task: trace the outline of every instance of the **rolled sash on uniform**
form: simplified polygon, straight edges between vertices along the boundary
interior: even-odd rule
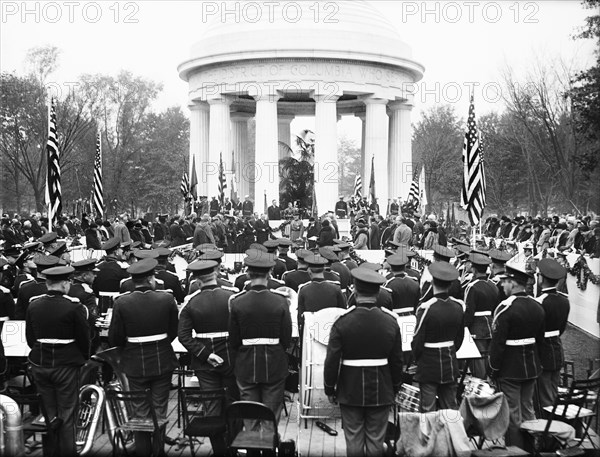
[[[483,316],[491,316],[492,314],[492,312],[488,310],[489,311],[479,311],[474,313],[474,316],[478,317]]]
[[[525,339],[507,340],[506,341],[506,345],[509,346],[523,346],[528,345],[535,344],[536,341],[535,338],[523,338]]]
[[[544,333],[544,337],[547,338],[555,337],[560,335],[560,331],[558,330],[552,330],[554,331],[549,331]]]
[[[67,344],[74,343],[76,339],[62,339],[46,338],[42,338],[44,339],[40,339],[36,340],[40,343],[45,344]]]
[[[152,335],[137,337],[129,337],[128,336],[127,341],[131,343],[143,343],[159,341],[165,339],[168,337],[167,333],[163,333],[161,334]]]
[[[201,339],[208,339],[225,338],[229,336],[229,332],[227,331],[223,331],[225,332],[217,332],[201,333],[197,333],[194,337]]]
[[[447,341],[443,342],[436,342],[432,343],[428,342],[424,343],[424,347],[429,348],[442,348],[449,347],[453,346],[454,342],[452,341]]]
[[[346,359],[342,361],[342,365],[356,367],[369,367],[384,366],[388,364],[388,358],[383,358],[381,359]]]
[[[412,313],[414,310],[414,308],[410,307],[404,307],[406,308],[401,308],[393,309],[393,312],[399,314],[408,313]]]
[[[241,343],[245,346],[260,345],[276,345],[280,342],[279,338],[253,338],[249,339],[243,339]]]

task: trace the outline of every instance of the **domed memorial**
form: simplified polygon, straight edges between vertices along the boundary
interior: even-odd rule
[[[337,149],[337,121],[344,115],[358,116],[362,121],[362,179],[367,181],[371,171],[371,158],[374,157],[377,196],[383,211],[388,199],[407,195],[412,178],[410,116],[412,105],[411,87],[423,77],[424,67],[413,59],[411,49],[400,37],[395,27],[376,9],[365,1],[337,2],[207,2],[203,10],[204,23],[199,41],[192,46],[190,58],[178,67],[180,78],[188,82],[191,114],[190,145],[190,166],[193,156],[199,178],[199,193],[208,196],[217,195],[218,171],[221,153],[226,171],[235,168],[239,195],[249,194],[259,210],[263,201],[279,200],[278,161],[283,153],[277,141],[290,142],[290,122],[298,115],[315,115],[315,153],[316,192],[320,214],[333,209],[339,193]],[[248,121],[251,117],[256,121],[255,145],[252,149],[248,143]]]

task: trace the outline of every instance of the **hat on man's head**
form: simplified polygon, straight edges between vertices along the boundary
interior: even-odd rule
[[[363,268],[359,267],[351,270],[354,285],[357,291],[357,292],[365,294],[377,294],[381,285],[385,283],[386,279],[378,273],[368,268]]]
[[[286,238],[278,238],[276,241],[278,242],[278,246],[281,247],[289,247],[293,245],[293,242],[290,240]]]
[[[363,262],[363,263],[359,265],[359,268],[367,269],[376,272],[382,269],[382,265],[378,263],[368,262]]]
[[[320,255],[326,259],[330,262],[335,262],[339,260],[338,256],[337,255],[334,250],[330,247],[320,247],[318,251]]]
[[[433,246],[434,256],[434,257],[447,262],[452,258],[455,257],[455,252],[451,249],[447,247],[437,244]]]
[[[352,247],[351,246],[349,243],[345,242],[339,242],[341,243],[336,243],[336,246],[341,250],[348,250]]]
[[[154,259],[158,258],[158,252],[155,250],[144,250],[136,249],[138,250],[134,250],[134,256],[138,259]]]
[[[489,255],[491,259],[494,263],[504,264],[505,263],[513,257],[510,253],[506,251],[501,251],[496,249],[492,249],[489,251]]]
[[[277,240],[268,240],[263,243],[263,245],[266,249],[267,247],[268,252],[275,252],[275,251],[279,246],[279,241]]]
[[[54,281],[64,281],[69,280],[70,276],[75,270],[73,267],[67,266],[59,266],[57,267],[53,267],[47,269],[43,272],[47,279]]]
[[[386,262],[392,267],[400,267],[405,266],[408,262],[409,264],[410,260],[408,256],[404,253],[398,253],[400,254],[395,254],[388,257],[387,256]]]
[[[39,237],[38,241],[44,244],[48,244],[53,242],[56,241],[56,240],[58,236],[56,232],[49,232]]]
[[[249,271],[255,271],[259,272],[264,273],[268,272],[275,264],[275,256],[271,254],[256,250],[246,250],[246,256],[243,263],[247,266]]]
[[[304,257],[304,262],[308,264],[310,268],[311,267],[323,267],[329,263],[328,259],[323,256],[319,254],[312,254],[311,252],[311,254]]]
[[[44,255],[40,254],[35,256],[33,260],[37,268],[38,272],[42,272],[46,269],[57,266],[60,260],[57,256]]]
[[[120,240],[117,238],[111,238],[102,244],[101,249],[107,252],[110,252],[120,247]]]
[[[51,249],[47,250],[49,255],[59,256],[65,252],[66,252],[67,247],[66,246],[66,242],[64,241],[58,241]]]
[[[566,276],[567,270],[555,260],[550,258],[545,258],[538,261],[537,267],[541,275],[549,279],[554,280],[560,280]]]
[[[459,275],[458,271],[455,267],[450,264],[446,262],[432,262],[428,268],[429,272],[434,279],[442,281],[450,282],[458,279]]]
[[[305,257],[313,254],[314,253],[310,251],[305,249],[298,249],[295,253],[296,256],[298,260],[303,261]]]
[[[268,250],[264,245],[257,243],[252,243],[249,247],[249,249],[258,250],[266,253]]]
[[[121,245],[120,245],[124,252],[125,251],[129,251],[132,246],[132,241],[124,241],[126,242],[122,242]]]
[[[92,271],[95,269],[96,263],[96,259],[91,258],[89,259],[85,259],[72,263],[71,266],[78,272],[88,271]]]
[[[457,255],[468,255],[471,251],[471,250],[470,246],[461,244],[460,244],[455,247],[455,251],[457,252]]]
[[[224,255],[223,252],[216,250],[210,250],[205,252],[201,255],[199,257],[200,260],[209,261],[207,260],[213,261],[217,261],[215,262],[221,263],[221,260]]]
[[[198,275],[204,275],[213,272],[216,266],[218,266],[218,262],[211,260],[196,260],[187,266],[186,270]]]
[[[486,266],[491,264],[492,262],[489,256],[483,254],[478,252],[473,252],[469,255],[468,260],[472,263],[470,264],[477,265]]]
[[[218,248],[215,244],[209,243],[204,243],[199,245],[194,248],[202,254],[209,251],[213,251],[218,250]]]
[[[533,278],[532,274],[526,270],[526,266],[525,262],[519,262],[513,261],[511,262],[507,262],[505,266],[505,273],[499,276],[501,280],[502,279],[512,279],[523,285],[525,285],[529,280]]]
[[[135,263],[130,266],[126,271],[133,277],[142,277],[149,276],[154,274],[154,270],[158,264],[158,260],[150,258],[146,258]]]

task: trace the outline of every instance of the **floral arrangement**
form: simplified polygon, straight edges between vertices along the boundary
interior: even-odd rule
[[[588,281],[595,285],[600,284],[600,275],[594,275],[590,269],[584,256],[582,254],[571,268],[568,268],[568,273],[572,275],[577,277],[577,286],[580,290],[584,291],[586,290]]]

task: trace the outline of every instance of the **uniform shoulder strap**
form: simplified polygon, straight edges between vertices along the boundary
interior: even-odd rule
[[[507,311],[517,297],[515,296],[510,296],[499,304],[494,313],[492,324],[492,325],[496,325],[495,324],[500,315]]]
[[[239,292],[239,289],[235,287],[231,286],[227,286],[223,285],[219,287],[224,290],[236,293]]]
[[[548,296],[548,294],[546,293],[544,293],[538,297],[534,298],[537,302],[541,304]]]
[[[6,294],[10,294],[11,293],[10,290],[2,286],[0,286],[0,292],[2,292]]]
[[[49,295],[47,294],[39,294],[41,295],[37,295],[30,298],[29,303],[31,304],[33,301],[43,297],[49,297]]]
[[[79,299],[78,298],[67,295],[63,295],[63,297],[70,301],[74,303],[81,303]]]

